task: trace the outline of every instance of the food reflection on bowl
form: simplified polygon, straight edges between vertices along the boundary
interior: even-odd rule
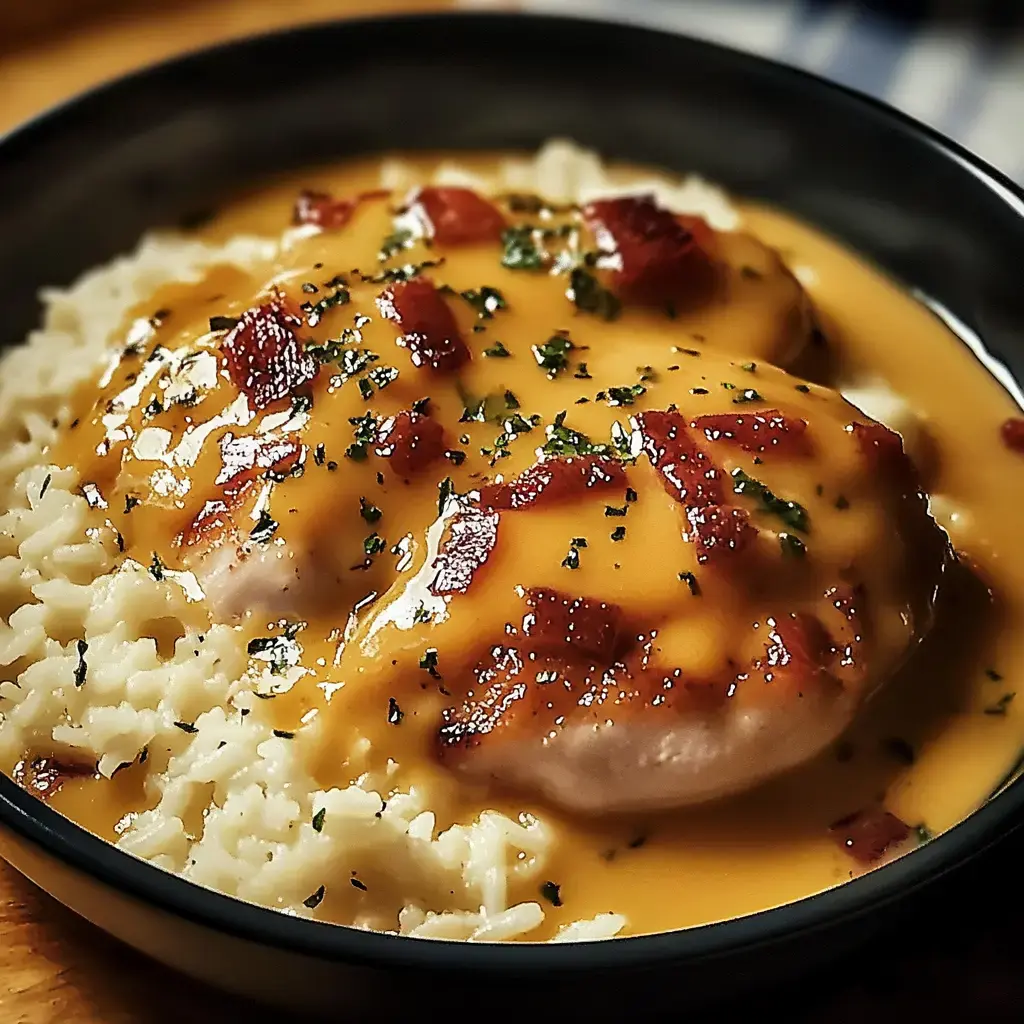
[[[0,379],[4,558],[0,745],[6,770],[23,786],[119,848],[207,887],[298,915],[417,937],[571,941],[668,930],[752,913],[821,891],[917,847],[979,807],[1014,758],[1016,735],[1001,726],[1014,696],[1002,679],[1023,642],[999,617],[1023,592],[1010,525],[1022,494],[1008,397],[925,307],[831,240],[782,213],[732,200],[704,181],[602,163],[594,154],[557,140],[533,155],[404,156],[314,170],[244,197],[189,235],[151,235],[129,255],[48,296],[44,327],[5,358]]]

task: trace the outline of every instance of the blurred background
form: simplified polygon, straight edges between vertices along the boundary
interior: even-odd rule
[[[831,78],[885,100],[956,139],[1016,179],[1024,182],[1024,0],[0,0],[0,131],[93,84],[139,66],[204,44],[287,25],[338,17],[403,10],[498,8],[595,15],[682,31],[775,58]]]

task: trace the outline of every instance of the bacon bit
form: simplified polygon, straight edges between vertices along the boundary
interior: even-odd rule
[[[376,455],[389,459],[393,470],[405,479],[412,476],[444,454],[445,446],[444,430],[440,423],[426,415],[410,410],[403,410],[385,421],[378,430],[374,451]]]
[[[657,206],[652,196],[632,196],[594,202],[584,208],[586,223],[595,231],[602,250],[616,252],[621,266],[613,274],[614,284],[621,295],[642,303],[659,304],[704,291],[710,282],[712,265],[707,252],[699,245],[695,236],[698,230],[691,223],[684,223],[669,211]]]
[[[417,192],[410,205],[418,208],[429,225],[431,237],[441,245],[457,245],[498,240],[505,226],[504,218],[496,208],[471,189],[458,187],[424,187]]]
[[[28,762],[21,760],[13,767],[12,778],[17,784],[39,798],[45,800],[56,794],[67,781],[77,778],[89,777],[96,774],[96,765],[87,765],[64,762],[52,757],[37,757]]]
[[[881,809],[859,811],[844,818],[830,826],[830,832],[843,850],[860,863],[869,864],[880,859],[892,845],[904,842],[910,836],[910,828],[892,813]]]
[[[687,518],[695,534],[694,540],[699,563],[715,562],[746,549],[753,543],[758,531],[750,524],[748,512],[743,508],[714,505],[689,509]]]
[[[751,453],[762,454],[769,451],[795,455],[808,455],[810,448],[806,432],[807,422],[802,419],[786,417],[775,409],[756,413],[726,414],[712,414],[698,417],[690,422],[690,427],[702,431],[707,441],[734,444]]]
[[[297,198],[293,210],[293,225],[314,225],[325,230],[337,230],[343,228],[349,221],[357,205],[356,201],[349,199],[335,199],[328,193],[307,190],[303,190]]]
[[[686,420],[678,411],[645,411],[636,418],[643,436],[643,449],[648,455],[652,464],[661,472],[665,489],[681,503],[689,507],[699,508],[724,504],[724,493],[721,481],[722,474],[707,455],[694,442],[688,432]]]
[[[246,394],[257,410],[262,410],[275,401],[290,397],[316,377],[318,370],[317,361],[303,351],[296,332],[303,320],[286,308],[280,300],[275,299],[263,305],[252,308],[243,313],[236,327],[227,334],[221,345],[230,378],[237,388]]]
[[[290,439],[275,441],[252,435],[235,437],[229,433],[220,442],[221,456],[223,465],[214,483],[222,487],[226,495],[231,496],[238,493],[259,476],[269,472],[285,475],[293,471],[303,461],[304,447],[298,442]]]
[[[855,437],[865,457],[878,469],[888,469],[905,468],[907,460],[900,435],[879,423],[864,424],[856,421],[849,428]]]
[[[500,516],[497,512],[467,509],[456,514],[450,522],[447,535],[431,567],[438,570],[429,588],[435,596],[454,593],[465,593],[472,582],[474,575],[486,562],[496,543]]]
[[[328,193],[304,189],[297,198],[293,210],[293,225],[314,225],[325,230],[337,230],[346,226],[360,203],[390,196],[390,190],[380,189],[361,193],[356,199],[335,199]]]
[[[408,348],[413,365],[417,367],[427,366],[437,371],[454,371],[470,358],[469,352],[461,336],[453,314],[431,279],[421,276],[408,281],[395,283],[376,298],[378,307],[384,317],[398,324],[403,332],[396,341],[400,346]]]
[[[516,510],[539,505],[548,506],[592,492],[625,486],[625,472],[620,462],[603,456],[573,456],[560,459],[550,459],[534,464],[513,480],[498,484],[489,484],[480,488],[480,507],[492,509]]]
[[[614,653],[623,611],[617,605],[571,597],[560,592],[547,589],[528,590],[526,598],[530,611],[523,619],[523,634],[534,639],[539,649],[563,650],[572,649],[600,659],[611,659]]]
[[[1024,455],[1024,418],[1013,417],[1004,421],[1000,429],[1003,442],[1010,450]]]

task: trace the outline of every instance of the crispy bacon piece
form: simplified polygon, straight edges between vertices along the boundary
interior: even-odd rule
[[[614,653],[622,620],[622,610],[618,605],[572,597],[557,591],[541,588],[527,591],[526,600],[530,610],[523,620],[523,634],[531,639],[535,648],[553,651],[576,651],[600,659],[610,660]]]
[[[404,478],[411,477],[444,454],[445,444],[444,430],[440,423],[428,416],[411,410],[404,410],[384,421],[378,430],[374,450],[376,455],[388,459],[394,471]]]
[[[702,508],[693,508],[688,511],[687,518],[694,532],[694,539],[699,563],[716,562],[733,554],[741,552],[752,544],[757,535],[757,529],[750,523],[747,511],[741,508],[717,505],[710,505]]]
[[[1003,442],[1010,450],[1024,455],[1024,418],[1014,417],[1006,419],[1001,426],[1000,431]]]
[[[12,777],[16,783],[38,798],[45,800],[56,794],[66,782],[72,779],[88,777],[96,775],[96,766],[60,760],[55,757],[36,757],[29,761],[21,760],[14,766]]]
[[[354,199],[336,199],[328,193],[311,190],[302,190],[296,200],[293,210],[293,224],[298,225],[314,225],[325,230],[337,230],[343,228],[349,222],[359,203],[372,199],[385,198],[391,194],[387,189],[364,192]]]
[[[430,234],[434,241],[442,245],[459,245],[498,240],[505,226],[504,218],[494,206],[471,189],[459,187],[440,187],[432,186],[419,189],[410,205],[418,208],[430,228]]]
[[[402,330],[396,342],[402,347],[408,348],[413,365],[417,367],[425,366],[438,371],[454,371],[469,359],[469,352],[461,336],[453,313],[430,279],[422,276],[394,284],[377,297],[378,308],[384,317],[396,323]]]
[[[261,410],[278,400],[290,397],[312,381],[318,373],[318,362],[304,351],[296,333],[303,321],[277,298],[260,306],[247,310],[233,329],[228,332],[221,345],[229,375],[235,386],[247,396],[257,410]]]
[[[296,199],[293,210],[293,225],[314,225],[325,230],[337,230],[344,227],[349,222],[357,204],[353,199],[336,199],[327,193],[309,190],[302,190]]]
[[[487,561],[496,543],[500,516],[497,512],[469,508],[455,514],[449,524],[447,534],[432,565],[437,571],[429,589],[436,596],[455,593],[465,593],[472,582],[475,574]]]
[[[853,813],[830,826],[830,833],[843,850],[860,863],[869,864],[882,858],[892,845],[904,842],[910,836],[910,829],[901,819],[881,808]]]
[[[719,442],[736,445],[746,451],[757,454],[772,452],[791,455],[808,455],[810,450],[809,440],[806,433],[807,421],[797,418],[787,418],[777,410],[772,409],[755,413],[713,414],[698,417],[690,421],[690,427],[703,433],[705,439],[710,442]]]
[[[285,476],[295,471],[297,466],[301,465],[304,457],[304,446],[294,439],[271,440],[264,437],[253,435],[235,436],[227,433],[220,441],[222,466],[215,480],[216,485],[222,487],[225,495],[232,496],[242,491],[247,485],[260,476],[270,473]]]
[[[706,453],[697,446],[688,431],[686,419],[677,411],[645,411],[637,417],[643,437],[643,449],[649,457],[653,466],[661,472],[666,490],[681,503],[689,507],[702,508],[706,506],[723,504],[725,495],[722,485],[722,474]]]
[[[697,229],[656,204],[653,196],[630,196],[593,202],[584,208],[584,219],[594,232],[602,249],[616,252],[620,265],[613,275],[614,286],[623,297],[643,303],[660,304],[702,293],[710,283],[712,267],[707,251],[698,244],[695,235]]]
[[[878,423],[866,423],[854,422],[850,428],[863,453],[875,469],[885,470],[904,469],[907,461],[904,451],[902,438],[899,434]]]
[[[618,461],[602,456],[573,456],[565,458],[550,459],[534,464],[513,480],[480,487],[480,507],[492,509],[513,510],[537,506],[546,507],[596,491],[625,486],[625,471]]]

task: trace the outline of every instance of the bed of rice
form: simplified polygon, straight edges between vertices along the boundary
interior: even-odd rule
[[[104,777],[148,751],[147,795],[154,808],[124,821],[118,847],[204,886],[295,915],[316,916],[303,902],[320,887],[367,864],[387,864],[396,902],[352,923],[362,927],[422,937],[491,941],[525,937],[545,919],[537,902],[508,905],[509,881],[517,875],[540,876],[553,838],[542,821],[521,823],[491,810],[438,834],[428,792],[394,792],[386,778],[366,778],[345,789],[318,790],[293,743],[273,735],[271,723],[252,694],[262,683],[232,625],[214,623],[201,634],[186,624],[186,591],[171,578],[158,582],[139,565],[121,560],[89,526],[89,510],[75,468],[48,464],[45,453],[69,418],[69,396],[125,343],[118,331],[128,310],[167,281],[198,281],[211,264],[261,264],[289,239],[236,238],[220,248],[172,235],[147,236],[134,253],[88,273],[67,290],[46,290],[44,325],[4,357],[0,366],[0,543],[0,755],[10,764],[30,749],[96,762]],[[554,199],[581,199],[626,188],[607,177],[597,156],[555,141],[532,159],[507,161],[497,182],[479,182],[453,164],[438,169],[438,182],[538,192]],[[631,180],[629,191],[655,191],[663,203],[680,212],[703,213],[717,228],[734,228],[737,217],[722,194],[699,180]],[[609,913],[562,927],[553,942],[611,938],[627,925],[624,916]],[[180,617],[182,634],[169,658],[161,657],[145,623]],[[390,161],[382,165],[382,184],[398,190],[413,184],[408,167]],[[88,684],[74,686],[80,639],[87,641]],[[175,722],[195,722],[195,732],[186,733]],[[321,832],[311,820],[323,808]]]

